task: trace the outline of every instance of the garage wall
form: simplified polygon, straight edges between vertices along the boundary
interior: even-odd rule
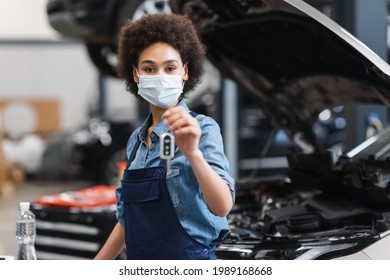
[[[57,100],[59,104],[59,129],[62,130],[75,128],[84,123],[88,118],[89,112],[92,108],[97,106],[99,95],[98,71],[90,61],[85,49],[81,43],[28,42],[3,42],[0,45],[0,99],[21,98],[43,100]],[[116,119],[135,119],[135,110],[136,103],[131,95],[125,92],[123,82],[115,79],[106,79],[104,86],[106,94],[106,113]]]
[[[59,129],[68,129],[76,126],[87,118],[87,110],[89,103],[93,102],[97,95],[97,72],[88,60],[83,45],[77,43],[73,44],[20,42],[8,43],[4,43],[0,45],[0,75],[1,79],[0,88],[0,99],[19,98],[46,100],[44,99],[58,100],[59,106]]]

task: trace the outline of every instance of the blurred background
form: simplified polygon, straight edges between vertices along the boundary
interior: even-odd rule
[[[116,185],[118,180],[118,162],[125,160],[125,146],[129,135],[144,117],[146,110],[141,103],[125,91],[124,84],[113,76],[110,61],[115,51],[112,41],[124,17],[135,18],[149,12],[166,12],[167,1],[145,1],[139,0],[119,1],[101,1],[0,0],[0,255],[16,255],[15,220],[19,201],[32,201],[40,196],[75,190],[96,185]],[[287,162],[284,156],[285,149],[292,144],[283,131],[274,131],[271,122],[234,82],[223,78],[211,64],[207,63],[205,80],[188,102],[192,110],[212,116],[221,126],[233,177],[240,178],[254,175],[267,175],[285,171]],[[360,39],[388,62],[388,14],[389,0],[307,0],[310,4],[322,11]],[[346,108],[340,106],[322,113],[314,129],[327,146],[342,145],[340,152],[346,147],[352,147],[382,130],[389,122],[389,110],[381,106],[357,106]],[[84,26],[66,15],[56,19],[55,2],[70,3],[81,10],[74,10],[76,16],[86,20]],[[52,24],[69,35],[58,33],[49,22],[47,4],[52,2]],[[350,119],[353,124],[344,135],[344,128]],[[84,14],[83,6],[90,8],[91,14]],[[94,33],[85,26],[93,26],[98,32]]]

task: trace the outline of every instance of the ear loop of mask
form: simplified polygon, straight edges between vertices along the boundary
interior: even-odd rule
[[[139,84],[139,76],[140,76],[138,72],[137,67],[133,65],[133,69],[135,70],[138,77],[138,83],[136,84]]]

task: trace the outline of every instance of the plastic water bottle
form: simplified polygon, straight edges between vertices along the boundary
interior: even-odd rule
[[[34,242],[35,242],[36,232],[36,218],[33,212],[30,211],[30,202],[20,202],[20,211],[16,219],[16,237],[19,247],[17,259],[20,260],[37,260]]]

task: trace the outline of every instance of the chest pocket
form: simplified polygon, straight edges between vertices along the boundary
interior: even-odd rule
[[[147,181],[137,180],[133,181],[127,180],[122,180],[123,192],[122,190],[121,200],[125,202],[132,203],[137,203],[150,201],[158,199],[160,195],[160,189],[158,180],[145,180]]]
[[[160,198],[161,187],[159,179],[156,180],[136,180],[132,181],[128,180],[122,180],[122,190],[121,199],[124,203],[124,208],[126,235],[126,243],[147,246],[162,244],[161,232],[155,229],[163,229],[163,205]]]

